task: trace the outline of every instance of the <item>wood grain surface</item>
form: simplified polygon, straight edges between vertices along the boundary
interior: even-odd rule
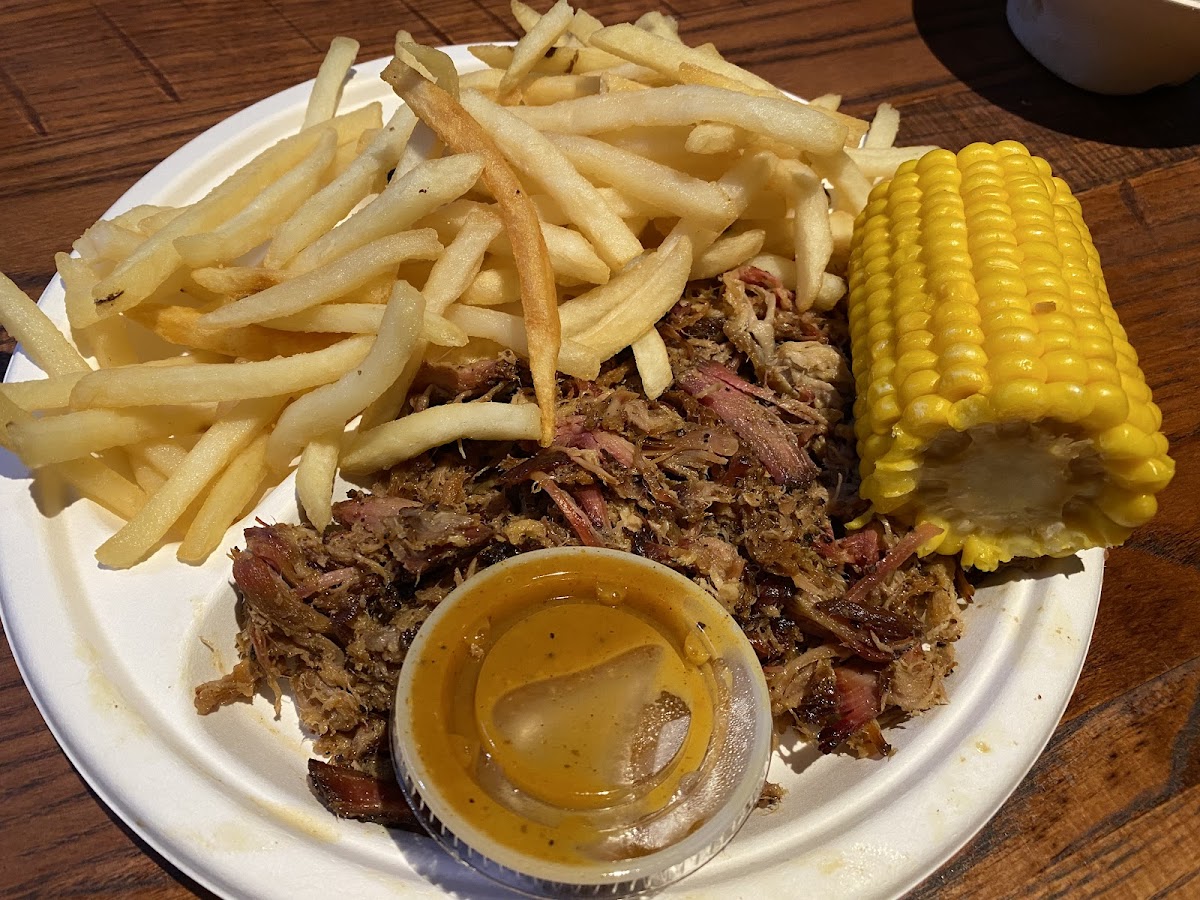
[[[1193,348],[1200,335],[1195,271],[1200,237],[1195,199],[1200,193],[1200,86],[1196,82],[1127,100],[1089,96],[1057,81],[1026,56],[1004,26],[1002,4],[891,0],[659,0],[659,9],[678,16],[688,42],[714,41],[731,59],[801,96],[841,92],[848,112],[866,114],[885,98],[902,110],[902,143],[936,143],[955,149],[973,140],[1019,139],[1044,157],[1076,188],[1099,247],[1112,296],[1160,404],[1179,471],[1155,520],[1109,557],[1102,603],[1088,660],[1069,709],[1044,754],[1005,806],[970,844],[912,895],[917,898],[1200,897],[1200,532],[1196,518],[1200,489],[1200,367]],[[205,128],[258,99],[313,76],[330,37],[347,33],[362,42],[362,59],[385,55],[399,26],[423,41],[446,44],[512,39],[516,29],[502,0],[177,0],[5,0],[0,10],[0,269],[36,296],[54,273],[52,259],[147,170]],[[0,896],[183,897],[205,893],[149,850],[100,803],[69,764],[40,717],[3,642],[0,664]],[[588,7],[604,19],[620,21],[645,11],[643,4],[604,0]]]

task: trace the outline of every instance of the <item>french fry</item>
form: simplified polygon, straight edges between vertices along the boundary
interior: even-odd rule
[[[846,294],[847,286],[845,280],[839,276],[826,272],[822,276],[821,285],[813,304],[814,308],[820,311],[827,311],[833,308],[840,299]]]
[[[829,221],[829,201],[819,177],[807,167],[797,164],[792,174],[792,202],[794,209],[794,254],[797,278],[793,283],[798,309],[807,309],[814,303],[821,287],[822,276],[829,263],[833,249],[833,239]]]
[[[828,93],[815,97],[809,101],[809,105],[825,110],[835,112],[839,110],[842,102],[842,95],[833,93]]]
[[[171,223],[182,214],[187,211],[189,207],[165,207],[157,209],[139,220],[136,226],[136,231],[144,237],[148,238],[153,236]]]
[[[238,299],[260,292],[285,280],[285,276],[279,271],[258,267],[227,266],[229,267],[211,267],[196,269],[190,273],[191,280],[204,289],[225,298]]]
[[[937,147],[932,146],[911,146],[909,147],[863,148],[846,148],[846,154],[868,179],[890,178],[902,162],[918,159]]]
[[[286,331],[340,334],[377,334],[382,322],[385,307],[381,304],[369,303],[347,303],[339,304],[329,303],[298,313],[268,321],[264,324],[270,328]]]
[[[300,205],[320,187],[332,163],[337,149],[335,132],[329,130],[322,135],[308,156],[266,188],[243,209],[212,232],[184,236],[175,241],[175,248],[185,263],[194,269],[233,261],[268,240],[277,226],[298,209]]]
[[[98,275],[86,260],[59,251],[55,256],[56,269],[63,284],[65,298],[64,302],[69,323],[73,329],[83,329],[99,321],[91,295],[92,289],[99,279]]]
[[[893,147],[899,130],[900,118],[898,111],[891,104],[884,102],[879,105],[863,142],[862,147],[872,149],[881,149]]]
[[[826,156],[812,155],[812,168],[817,174],[831,182],[834,188],[832,196],[834,209],[856,215],[865,207],[872,184],[844,150]]]
[[[745,143],[745,136],[740,130],[733,126],[720,123],[702,122],[693,127],[686,140],[684,148],[687,152],[702,154],[723,154],[732,152]]]
[[[519,317],[493,309],[461,306],[456,305],[449,310],[446,317],[451,323],[463,329],[469,336],[486,339],[512,350],[518,355],[527,358],[531,352],[524,323]],[[599,354],[575,341],[563,338],[556,363],[556,369],[574,377],[590,380],[597,376],[602,359]]]
[[[366,432],[342,458],[341,465],[345,472],[367,472],[383,470],[435,447],[461,439],[490,440],[537,440],[541,434],[540,415],[536,406],[491,402],[473,402],[437,406],[409,415]]]
[[[63,375],[91,370],[89,365],[34,301],[4,275],[0,273],[0,322],[10,335],[18,341],[26,355],[45,372],[50,375]]]
[[[278,227],[264,258],[264,267],[281,268],[323,234],[331,230],[365,197],[384,188],[386,173],[397,166],[417,123],[415,115],[406,107],[401,107],[389,120],[361,154],[337,177],[310,197]]]
[[[671,214],[692,219],[703,226],[716,228],[736,215],[729,199],[718,186],[597,140],[583,136],[551,134],[549,139],[581,172],[593,179],[603,181],[622,192],[666,210]]]
[[[431,345],[442,347],[463,347],[469,343],[470,337],[462,328],[450,322],[441,315],[427,310],[423,316],[422,339]]]
[[[655,251],[634,262],[604,285],[591,289],[559,306],[559,316],[564,336],[573,336],[584,331],[625,302],[630,297],[654,266],[658,258]]]
[[[494,197],[512,245],[520,279],[524,320],[530,352],[530,367],[540,414],[540,442],[547,447],[552,443],[556,427],[557,384],[555,374],[561,338],[557,313],[557,293],[554,274],[534,207],[523,187],[494,142],[453,97],[394,59],[381,75],[424,122],[431,127],[447,145],[459,153],[477,152],[485,159],[482,180]]]
[[[677,42],[681,42],[678,30],[678,23],[673,17],[663,15],[660,11],[654,10],[644,14],[635,21],[633,25],[659,37]]]
[[[765,231],[752,229],[743,232],[722,236],[715,241],[701,254],[694,258],[689,278],[692,280],[712,278],[741,265],[761,251],[765,238]]]
[[[632,349],[645,395],[650,399],[657,399],[670,385],[674,378],[666,346],[657,328],[652,328],[632,343]]]
[[[182,431],[196,431],[203,423],[194,411],[176,408],[149,407],[133,410],[90,409],[43,417],[27,422],[14,422],[9,427],[9,438],[14,449],[28,467],[36,467],[82,457],[114,447],[123,446]]]
[[[498,93],[501,98],[513,91],[524,76],[530,73],[536,65],[554,45],[572,23],[575,10],[564,0],[558,0],[548,12],[539,18],[538,22],[514,45],[512,58],[499,85]]]
[[[831,232],[833,239],[833,252],[836,257],[845,258],[849,254],[854,222],[854,216],[848,212],[835,209],[829,216]]]
[[[204,349],[229,357],[253,360],[263,360],[320,350],[335,342],[337,338],[331,334],[288,334],[276,329],[254,325],[237,326],[226,329],[206,330],[199,325],[203,314],[196,308],[178,305],[169,306],[143,305],[129,311],[126,316],[144,326],[169,343],[184,347]],[[309,332],[315,329],[292,329]]]
[[[608,281],[611,273],[608,265],[600,257],[591,243],[580,233],[564,227],[541,222],[540,229],[553,270],[560,279],[572,279],[581,283],[601,284]],[[501,233],[489,247],[489,251],[502,256],[514,256],[514,250],[507,235]]]
[[[794,147],[799,151],[828,154],[840,150],[846,139],[846,126],[833,120],[825,113],[789,99],[746,96],[702,85],[682,85],[616,95],[600,95],[580,98],[543,107],[521,107],[513,112],[539,130],[586,135],[612,131],[650,123],[658,125],[693,125],[706,121],[722,122]]]
[[[332,520],[332,495],[344,433],[340,428],[313,439],[303,450],[296,473],[296,493],[302,510],[317,531],[323,533]]]
[[[476,183],[483,167],[483,160],[476,154],[460,154],[422,163],[404,176],[395,179],[371,202],[300,252],[288,266],[289,272],[300,274],[314,270],[371,242],[404,230],[436,208],[461,196]]]
[[[80,495],[105,508],[126,520],[133,518],[146,502],[146,495],[143,490],[100,461],[89,456],[49,466],[45,468],[59,475],[78,491]]]
[[[72,392],[72,406],[78,409],[95,406],[116,407],[160,405],[167,403],[209,402],[283,396],[334,381],[365,358],[373,341],[371,336],[353,336],[322,350],[259,362],[180,365],[175,367],[140,366],[96,371],[84,375]]]
[[[63,409],[69,406],[70,393],[84,373],[84,371],[41,379],[7,383],[0,386],[0,395],[26,411]]]
[[[670,236],[655,252],[654,266],[644,273],[644,279],[625,302],[575,337],[577,342],[593,349],[604,359],[608,359],[652,329],[658,321],[678,301],[686,286],[692,262],[692,245],[688,237]]]
[[[268,435],[264,433],[258,435],[234,457],[205,494],[203,502],[190,524],[176,554],[180,561],[191,564],[199,564],[220,546],[229,527],[241,517],[241,512],[254,497],[267,474],[267,469],[264,462]]]
[[[537,24],[541,17],[541,14],[531,7],[520,0],[511,0],[510,7],[511,14],[523,31],[527,33],[531,31]]]
[[[433,229],[422,229],[382,237],[337,258],[320,268],[311,270],[261,292],[236,301],[204,315],[197,322],[199,328],[212,330],[232,328],[267,321],[296,313],[342,296],[380,274],[396,268],[403,261],[413,259],[434,259],[442,248]]]
[[[394,289],[377,336],[363,361],[336,381],[318,388],[292,402],[284,411],[271,434],[267,451],[267,465],[279,471],[314,438],[341,427],[374,401],[400,376],[414,349],[421,331],[425,302],[420,293],[404,282],[398,282]]]
[[[685,64],[707,69],[727,79],[774,96],[784,96],[771,83],[737,66],[709,53],[689,47],[680,41],[677,34],[667,36],[661,33],[661,29],[653,31],[641,28],[634,24],[623,23],[610,26],[594,33],[588,39],[589,46],[597,47],[623,59],[673,77],[677,77],[681,66]]]
[[[498,215],[484,208],[471,210],[457,234],[434,264],[423,290],[427,312],[440,315],[463,294],[479,272],[488,247],[500,235],[503,225]]]
[[[133,253],[146,237],[133,228],[123,225],[111,220],[101,220],[90,226],[72,246],[81,257],[95,261],[102,260],[114,263],[119,262]]]
[[[144,559],[210,483],[249,442],[273,420],[283,402],[279,397],[243,401],[235,405],[202,435],[183,463],[123,527],[96,550],[96,558],[103,565],[113,568],[127,568]]]
[[[641,244],[620,218],[604,203],[596,189],[547,138],[509,112],[492,103],[477,93],[468,91],[463,94],[462,102],[466,111],[482,125],[505,153],[510,162],[527,178],[537,184],[555,200],[584,236],[590,240],[600,258],[611,268],[617,269],[642,252]]]
[[[154,440],[150,440],[129,451],[131,457],[139,456],[145,460],[164,476],[170,476],[182,465],[187,455],[187,450],[176,438],[165,438]]]
[[[287,138],[267,149],[211,190],[204,198],[189,207],[143,243],[135,252],[95,285],[92,294],[99,316],[115,315],[137,305],[149,296],[178,269],[182,262],[174,243],[178,238],[212,230],[246,206],[250,199],[304,158],[328,128],[344,129],[353,117],[356,135],[370,124],[362,122],[365,116],[380,118],[380,104],[373,104],[332,120],[328,123]]]
[[[333,117],[340,102],[344,83],[359,50],[359,42],[349,38],[339,36],[333,38],[316,77],[306,110],[303,127],[308,128]]]
[[[520,302],[520,294],[519,277],[515,269],[506,266],[495,268],[482,268],[465,290],[460,300],[465,305],[487,307],[501,306]]]
[[[535,75],[526,77],[517,87],[516,92],[526,105],[544,105],[601,93],[601,79],[599,75]]]

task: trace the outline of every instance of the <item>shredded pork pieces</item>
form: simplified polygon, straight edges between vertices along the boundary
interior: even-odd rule
[[[554,444],[467,442],[430,451],[390,471],[372,494],[357,494],[334,507],[335,523],[321,536],[310,525],[265,525],[247,530],[245,549],[234,552],[234,579],[240,595],[239,663],[229,675],[197,688],[196,706],[203,714],[264,689],[278,702],[287,679],[303,722],[331,763],[386,780],[391,777],[386,730],[394,689],[406,650],[424,618],[446,594],[471,573],[520,552],[572,544],[607,546],[649,557],[692,577],[716,596],[741,625],[765,668],[774,712],[818,743],[822,752],[889,753],[880,727],[944,701],[943,679],[953,667],[962,595],[970,590],[953,560],[915,558],[925,532],[899,533],[884,521],[848,534],[844,524],[866,509],[858,498],[854,436],[848,420],[852,391],[842,320],[794,311],[790,293],[761,270],[743,270],[691,288],[660,325],[677,383],[656,401],[646,399],[628,353],[609,362],[594,383],[561,377],[558,425]],[[410,407],[532,396],[527,370],[506,354],[497,359],[427,365],[412,393]],[[353,796],[342,797],[330,786],[350,781],[323,777],[317,794],[339,815],[357,815]],[[379,820],[379,805],[366,805],[360,815]]]

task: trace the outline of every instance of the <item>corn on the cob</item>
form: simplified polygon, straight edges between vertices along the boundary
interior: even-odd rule
[[[1045,162],[1015,142],[970,145],[956,155],[940,149],[900,166],[893,178],[876,186],[856,223],[850,259],[849,306],[853,368],[857,385],[856,428],[863,477],[861,493],[877,511],[943,529],[922,551],[961,552],[964,563],[987,571],[1016,556],[1066,556],[1082,548],[1117,545],[1156,512],[1156,496],[1174,475],[1161,417],[1108,296],[1099,260],[1076,198]]]

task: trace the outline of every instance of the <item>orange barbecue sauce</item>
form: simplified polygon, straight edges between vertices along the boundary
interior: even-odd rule
[[[722,694],[708,664],[723,643],[724,623],[704,623],[684,614],[680,596],[686,588],[666,574],[612,558],[582,558],[567,571],[556,560],[483,585],[460,599],[436,624],[413,675],[410,718],[413,741],[430,780],[458,815],[500,845],[550,861],[575,864],[595,861],[593,850],[603,832],[659,811],[679,792],[681,779],[700,768],[714,732],[714,699]]]

